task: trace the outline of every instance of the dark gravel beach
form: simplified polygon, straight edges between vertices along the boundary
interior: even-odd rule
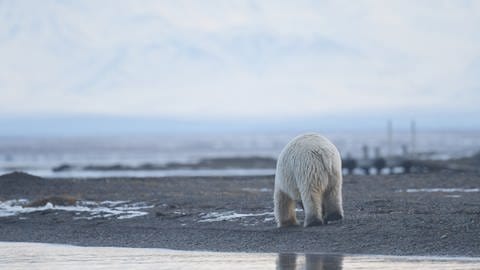
[[[480,256],[480,192],[474,190],[480,188],[480,175],[476,172],[463,172],[445,170],[436,172],[399,175],[361,176],[346,176],[343,181],[345,220],[318,227],[277,229],[272,216],[273,203],[272,198],[273,176],[251,177],[145,178],[77,179],[44,179],[22,173],[14,173],[0,176],[0,201],[28,199],[31,206],[41,206],[48,201],[58,205],[72,205],[79,201],[116,201],[143,202],[154,207],[143,210],[149,213],[139,217],[120,219],[114,217],[77,218],[79,214],[74,211],[63,211],[52,209],[4,217],[0,217],[0,241],[13,241],[59,243],[92,246],[150,247],[193,250],[263,252],[316,252],[358,254]],[[410,189],[444,188],[446,190],[411,190]],[[446,188],[471,189],[466,192]],[[302,211],[297,213],[302,220]]]

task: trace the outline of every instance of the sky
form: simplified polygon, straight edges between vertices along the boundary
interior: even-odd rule
[[[332,125],[354,125],[359,122],[376,120],[383,123],[388,119],[404,122],[416,119],[434,127],[480,128],[480,38],[480,1],[269,1],[205,1],[93,0],[71,1],[0,0],[0,120],[23,119],[28,126],[36,119],[101,118],[181,119],[185,121],[236,121],[240,124],[257,119],[267,122],[288,119],[292,122],[326,121]]]

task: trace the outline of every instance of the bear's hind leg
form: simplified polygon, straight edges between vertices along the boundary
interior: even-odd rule
[[[274,197],[274,207],[275,205],[274,212],[278,228],[283,227],[298,226],[298,223],[296,219],[295,207],[296,203],[293,199],[281,190],[275,190]]]
[[[302,194],[302,202],[304,206],[305,216],[304,227],[324,225],[322,213],[322,197],[320,192],[310,192],[312,193]]]
[[[324,200],[323,198],[324,205],[324,209],[325,213],[324,218],[325,222],[339,220],[343,219],[343,213],[342,200],[340,191],[336,188],[328,190],[327,190],[324,195]]]

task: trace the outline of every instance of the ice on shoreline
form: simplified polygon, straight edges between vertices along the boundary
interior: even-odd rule
[[[146,215],[149,213],[141,210],[154,207],[152,205],[148,205],[142,202],[133,203],[129,203],[126,201],[105,201],[101,202],[87,201],[79,201],[74,205],[65,206],[61,205],[54,205],[49,202],[42,206],[34,207],[28,206],[30,200],[24,199],[18,199],[16,200],[0,201],[0,217],[16,216],[16,215],[53,210],[54,211],[64,211],[75,212],[76,217],[73,219],[84,219],[107,218],[113,217],[119,219],[127,219]]]

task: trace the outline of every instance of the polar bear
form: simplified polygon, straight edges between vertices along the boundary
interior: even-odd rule
[[[278,227],[282,227],[298,225],[295,210],[297,201],[301,201],[305,212],[304,227],[321,225],[329,221],[338,220],[343,218],[342,196],[342,182],[341,159],[340,155],[337,149],[329,140],[322,136],[314,133],[310,133],[298,136],[286,145],[280,154],[277,163],[275,179],[274,196],[274,211],[275,217]]]

